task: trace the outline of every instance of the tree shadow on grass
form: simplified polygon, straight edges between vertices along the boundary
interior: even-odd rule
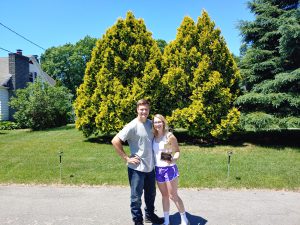
[[[187,214],[187,217],[190,223],[190,225],[205,225],[208,221],[202,217],[193,215],[189,213],[185,213]],[[181,223],[180,214],[178,213],[175,214],[170,216],[170,223],[173,225],[179,225]]]
[[[286,147],[290,147],[294,148],[299,151],[300,143],[300,129],[298,130],[292,130],[260,132],[241,132],[233,134],[229,139],[224,141],[216,140],[209,140],[189,135],[187,131],[185,130],[174,131],[174,135],[175,135],[178,141],[181,146],[190,145],[195,145],[201,147],[212,147],[226,145],[226,146],[241,147],[245,147],[252,144],[264,147],[271,147],[278,150],[282,150]],[[115,134],[110,134],[106,135],[99,135],[94,137],[90,137],[85,140],[87,142],[103,144],[111,144],[111,141]],[[57,128],[60,129],[72,129],[72,127],[66,127],[64,128]],[[127,143],[124,144],[127,145]]]
[[[48,131],[46,132],[50,131],[54,131],[69,130],[75,129],[75,124],[66,124],[68,125],[59,126],[61,127],[56,127],[48,128],[40,130],[34,130],[29,128],[25,128],[22,130],[25,130],[27,132],[33,132]]]
[[[229,139],[219,144],[225,144],[230,145],[234,144],[249,143],[257,145],[264,147],[271,147],[276,149],[277,150],[283,150],[285,146],[286,147],[291,147],[299,150],[300,144],[300,129],[297,129],[293,130],[278,130],[270,131],[248,132],[242,132],[233,134]]]
[[[271,147],[281,151],[285,147],[291,147],[297,149],[300,145],[300,129],[296,129],[294,130],[283,130],[271,131],[249,132],[238,132],[234,134],[226,140],[223,141],[210,139],[210,140],[200,138],[189,135],[187,131],[174,131],[175,136],[177,137],[178,141],[181,145],[197,145],[200,147],[213,147],[219,145],[224,145],[238,147],[246,147],[249,143],[260,146],[265,147]]]
[[[208,146],[212,146],[214,145],[214,141],[212,140],[206,140],[202,138],[197,137],[189,134],[188,133],[186,130],[173,130],[173,132],[177,139],[179,144],[182,145],[191,145]]]
[[[69,124],[65,125],[62,126],[58,127],[57,127],[46,129],[47,130],[52,131],[67,130],[75,129],[75,124]]]
[[[85,142],[88,142],[102,144],[111,144],[111,141],[114,136],[115,135],[99,135],[101,136],[91,137],[86,139]]]

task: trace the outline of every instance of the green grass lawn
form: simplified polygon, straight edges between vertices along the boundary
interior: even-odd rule
[[[101,185],[105,184],[112,185],[128,185],[126,165],[115,152],[110,142],[111,137],[105,136],[87,139],[71,125],[65,127],[41,131],[18,130],[8,131],[0,131],[0,183],[52,184],[60,183],[60,168],[58,152],[63,151],[62,162],[62,179],[61,183],[75,185]],[[206,147],[184,143],[180,143],[181,151],[181,157],[178,163],[180,174],[179,183],[181,187],[218,188],[262,188],[300,190],[300,148],[292,147],[264,147],[245,143],[233,146],[227,145],[220,145],[212,147]],[[228,176],[227,151],[232,151],[230,170],[230,176]],[[130,150],[126,146],[126,151]]]

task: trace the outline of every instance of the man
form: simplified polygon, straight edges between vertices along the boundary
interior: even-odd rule
[[[153,135],[152,130],[152,124],[151,120],[147,119],[150,111],[150,103],[146,100],[142,99],[137,102],[137,117],[129,123],[112,139],[112,143],[117,152],[126,162],[128,166],[128,176],[131,189],[131,205],[130,203],[132,217],[135,225],[143,225],[143,214],[141,210],[142,201],[140,200],[144,190],[145,210],[145,222],[150,222],[156,224],[161,224],[165,221],[154,213],[154,204],[156,192],[155,185],[154,158],[152,148]],[[123,142],[128,141],[130,149],[130,157],[126,154],[123,148]]]

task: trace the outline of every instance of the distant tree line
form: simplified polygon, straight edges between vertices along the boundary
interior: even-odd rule
[[[57,81],[58,85],[62,85],[69,89],[73,96],[76,96],[76,90],[83,81],[83,77],[86,65],[86,63],[90,61],[92,51],[95,45],[97,39],[87,36],[80,40],[74,44],[68,43],[62,46],[48,48],[45,52],[41,57],[42,69],[51,76]]]

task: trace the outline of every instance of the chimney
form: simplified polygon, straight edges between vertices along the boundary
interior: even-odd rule
[[[16,53],[9,53],[9,73],[12,75],[10,83],[9,94],[10,97],[14,95],[14,91],[20,88],[25,88],[27,83],[28,81],[29,83],[29,58],[25,56],[22,55],[22,50],[18,49]],[[9,108],[9,119],[13,121],[13,115],[16,111],[10,107]]]
[[[22,50],[21,49],[17,49],[16,52],[16,54],[22,55]]]
[[[16,90],[20,88],[25,88],[27,84],[28,81],[29,83],[29,58],[25,56],[22,55],[22,50],[19,50],[18,48],[17,53],[9,53],[9,72],[12,76],[12,90]]]

